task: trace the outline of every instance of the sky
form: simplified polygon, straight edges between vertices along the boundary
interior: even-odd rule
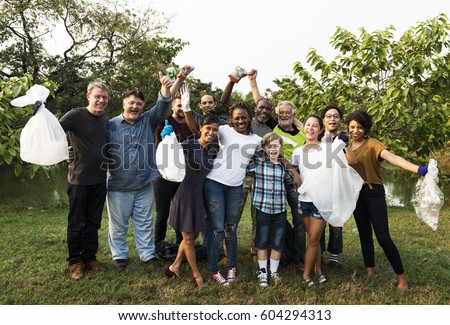
[[[296,61],[300,61],[305,67],[307,53],[313,48],[328,61],[338,54],[329,43],[330,39],[338,26],[344,28],[357,35],[359,28],[363,27],[369,32],[383,30],[391,24],[396,28],[395,36],[397,40],[404,31],[420,22],[437,17],[441,12],[450,15],[450,0],[380,0],[374,1],[352,0],[279,0],[275,1],[265,0],[227,0],[223,1],[205,0],[151,0],[142,2],[149,3],[152,8],[172,18],[166,33],[162,36],[179,38],[190,43],[172,61],[181,66],[188,64],[194,66],[193,76],[204,82],[212,82],[213,86],[223,89],[228,81],[228,76],[236,64],[248,70],[254,68],[258,70],[258,84],[261,92],[267,88],[276,89],[273,79],[293,76],[293,66]],[[233,89],[245,93],[250,91],[249,82],[244,78]]]

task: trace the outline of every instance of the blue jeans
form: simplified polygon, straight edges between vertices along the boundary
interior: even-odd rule
[[[258,249],[266,249],[271,248],[277,251],[281,252],[283,248],[284,244],[286,224],[286,211],[276,214],[268,214],[256,209],[256,230],[255,247]]]
[[[242,200],[243,190],[242,186],[238,186],[234,187],[225,185],[210,179],[206,179],[204,185],[203,192],[207,217],[208,229],[207,249],[208,261],[208,266],[211,273],[218,271],[219,267],[218,263],[221,244],[224,238],[227,248],[228,268],[235,268],[237,264],[237,222],[239,214],[242,208]]]
[[[294,244],[293,246],[294,250],[294,262],[303,261],[305,256],[306,248],[306,234],[304,222],[302,217],[299,212],[298,203],[299,205],[298,196],[298,192],[294,188],[293,184],[286,184],[287,200],[291,210],[292,215]]]
[[[127,241],[127,233],[129,225],[129,219],[131,218],[133,225],[136,248],[140,259],[145,262],[154,257],[155,245],[152,236],[152,219],[154,196],[153,184],[150,184],[140,190],[123,192],[117,191],[108,191],[107,196],[107,207],[109,218],[109,229],[108,238],[113,260],[120,259],[128,259],[129,248]]]

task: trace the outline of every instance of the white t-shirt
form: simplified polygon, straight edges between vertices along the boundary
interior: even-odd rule
[[[219,139],[220,149],[217,156],[214,161],[214,165],[207,177],[208,178],[228,186],[237,186],[242,185],[246,171],[246,167],[256,150],[260,145],[262,138],[255,134],[244,135],[239,133],[228,125],[223,125],[219,127]]]

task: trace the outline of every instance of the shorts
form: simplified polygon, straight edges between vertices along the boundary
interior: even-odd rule
[[[311,217],[316,219],[320,219],[324,220],[317,209],[312,202],[308,202],[300,201],[299,208],[299,212],[302,217]]]

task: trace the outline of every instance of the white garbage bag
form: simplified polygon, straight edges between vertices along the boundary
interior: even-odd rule
[[[55,164],[69,158],[67,137],[56,117],[46,108],[44,104],[49,94],[49,90],[41,85],[33,85],[25,95],[12,100],[11,105],[18,107],[22,107],[34,104],[38,101],[42,103],[36,114],[30,118],[30,119],[22,130],[20,138],[20,156],[23,161],[46,166]]]
[[[183,149],[181,145],[178,141],[174,132],[169,135],[165,136],[163,140],[159,144],[156,151],[156,161],[157,167],[163,178],[170,181],[175,182],[180,182],[184,179],[185,175],[185,159]]]
[[[298,189],[299,193],[306,192],[313,198],[313,203],[320,213],[326,222],[335,227],[342,227],[346,221],[350,218],[354,211],[359,194],[363,184],[363,180],[355,170],[348,164],[343,151],[344,144],[342,140],[336,138],[333,142],[322,146],[323,150],[321,150],[322,158],[318,161],[323,162],[316,168],[310,170],[307,178]],[[337,155],[329,154],[338,152]]]
[[[430,226],[433,230],[437,230],[439,214],[444,202],[444,197],[443,193],[437,185],[439,180],[438,175],[439,171],[437,167],[437,161],[431,158],[428,165],[428,172],[424,177],[419,179],[416,185],[416,190],[411,201],[416,213],[418,217]]]

